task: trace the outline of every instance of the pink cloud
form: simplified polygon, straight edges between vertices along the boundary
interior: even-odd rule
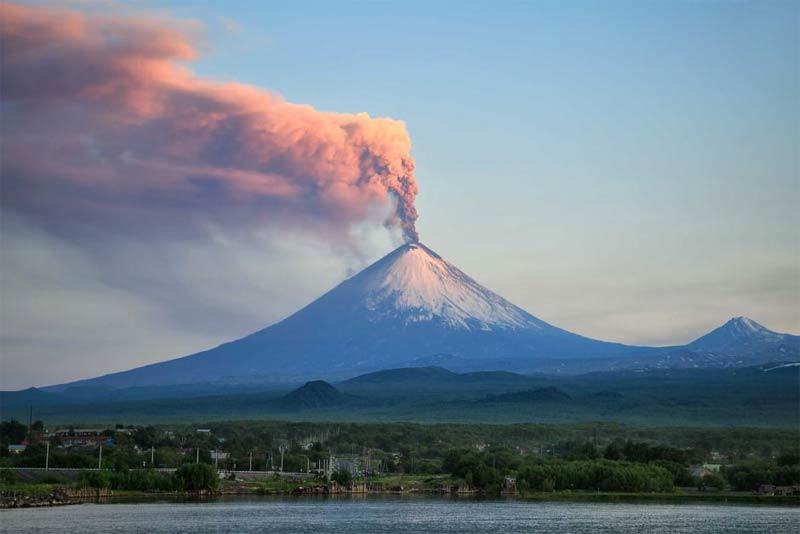
[[[61,229],[71,221],[141,230],[160,223],[191,226],[195,220],[221,220],[228,224],[249,225],[278,220],[301,224],[305,221],[344,228],[367,217],[375,205],[395,206],[385,224],[400,226],[408,239],[416,239],[414,202],[417,190],[409,136],[402,121],[357,114],[320,112],[308,106],[289,103],[272,93],[244,84],[219,83],[196,76],[184,63],[197,57],[191,30],[167,19],[97,16],[55,9],[28,7],[5,3],[0,6],[0,36],[4,52],[0,88],[3,110],[3,205]]]

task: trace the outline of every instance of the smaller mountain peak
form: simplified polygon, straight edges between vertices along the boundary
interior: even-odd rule
[[[750,332],[769,331],[766,327],[747,317],[742,316],[738,316],[730,319],[724,326],[736,329],[744,333]]]
[[[728,351],[734,350],[742,344],[749,345],[761,343],[777,343],[786,339],[786,335],[775,332],[749,318],[742,316],[738,316],[730,319],[724,324],[692,342],[688,346],[692,348],[701,348],[705,350]]]
[[[309,381],[295,391],[309,390],[316,391],[323,391],[330,392],[337,391],[335,387],[328,382],[323,380],[315,380],[313,381]]]
[[[288,409],[313,408],[329,406],[340,404],[349,400],[349,396],[342,393],[328,382],[322,380],[308,381],[302,386],[288,393],[281,398],[281,405]]]

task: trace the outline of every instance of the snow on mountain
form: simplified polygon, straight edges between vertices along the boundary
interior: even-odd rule
[[[388,317],[395,317],[407,323],[439,320],[450,327],[468,329],[476,328],[487,330],[494,328],[509,329],[540,328],[547,325],[479,284],[440,256],[420,243],[410,243],[401,247],[363,272],[358,278],[366,308],[374,313],[373,322]]]
[[[735,338],[768,339],[781,339],[783,335],[772,331],[761,325],[750,318],[739,316],[728,321],[722,328],[726,330],[729,336]]]

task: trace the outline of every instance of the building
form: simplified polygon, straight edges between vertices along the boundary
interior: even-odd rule
[[[800,495],[800,485],[786,486],[778,486],[771,484],[760,484],[757,491],[758,495],[775,496],[795,496]]]
[[[8,445],[7,451],[11,454],[19,454],[25,451],[27,447],[25,444],[11,444],[13,445]]]
[[[717,451],[711,451],[710,456],[712,461],[716,462],[714,463],[719,463],[723,462],[727,460],[727,456],[724,455]]]
[[[703,464],[694,466],[690,472],[693,477],[701,478],[707,476],[720,472],[721,466],[720,464],[705,463]]]
[[[379,472],[381,462],[377,460],[371,460],[369,457],[356,455],[343,455],[330,458],[330,468],[333,472],[338,471],[348,471],[354,476],[365,476],[375,472]]]
[[[800,496],[800,485],[794,485],[792,486],[776,486],[774,490],[774,495],[791,496]]]
[[[61,429],[54,433],[55,437],[59,439],[62,445],[67,448],[78,446],[88,446],[109,445],[113,444],[113,438],[109,436],[104,435],[104,430],[100,429]]]
[[[757,493],[761,495],[774,495],[775,490],[775,486],[771,484],[760,484],[757,489]]]

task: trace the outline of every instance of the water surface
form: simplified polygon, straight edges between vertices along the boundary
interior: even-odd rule
[[[542,533],[656,533],[728,534],[757,532],[796,533],[800,527],[800,508],[749,505],[532,502],[512,500],[456,500],[437,498],[375,496],[361,499],[245,498],[204,502],[155,502],[132,504],[87,504],[62,507],[0,511],[0,532],[21,534],[32,533],[108,534],[113,533],[261,533],[266,532],[311,533],[343,532],[354,533],[494,533],[517,532]]]

